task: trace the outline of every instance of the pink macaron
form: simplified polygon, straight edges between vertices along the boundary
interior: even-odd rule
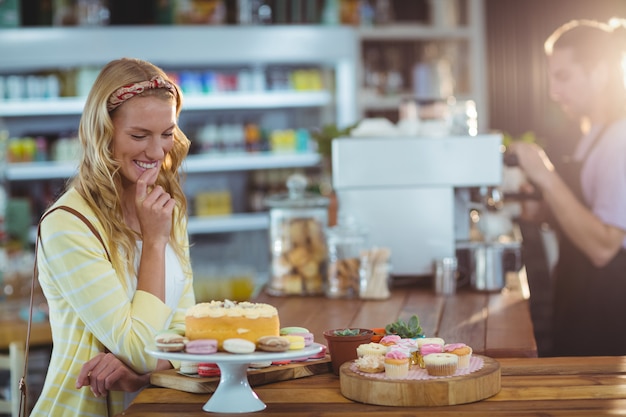
[[[212,354],[217,352],[218,344],[217,340],[213,339],[195,339],[187,342],[185,346],[185,351],[190,354]]]
[[[221,374],[220,368],[219,368],[217,364],[213,363],[199,363],[198,366],[197,374],[200,376],[205,377],[211,377],[220,376]]]

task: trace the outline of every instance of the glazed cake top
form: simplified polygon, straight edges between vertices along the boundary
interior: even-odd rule
[[[262,317],[263,318],[268,318],[278,315],[277,309],[273,306],[265,303],[237,302],[228,300],[220,301],[213,300],[212,302],[199,303],[189,308],[186,313],[187,317],[192,316],[197,318],[208,317],[216,318],[225,316],[230,317],[245,317],[251,319]]]

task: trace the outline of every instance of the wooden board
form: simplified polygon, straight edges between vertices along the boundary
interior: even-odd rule
[[[340,390],[345,397],[352,400],[368,404],[391,406],[437,406],[461,404],[478,401],[492,396],[498,393],[501,387],[501,378],[500,363],[491,358],[482,356],[484,363],[482,368],[467,375],[461,376],[423,380],[390,380],[370,378],[356,373],[350,369],[351,363],[344,363],[340,369]]]
[[[318,360],[311,360],[304,362],[295,362],[285,365],[273,365],[267,368],[255,369],[248,370],[248,381],[251,386],[256,386],[281,381],[306,377],[313,375],[332,372],[330,358],[327,354],[326,358]],[[220,381],[220,377],[205,377],[181,375],[175,368],[169,370],[153,372],[150,379],[151,384],[162,387],[169,388],[192,393],[214,393]]]

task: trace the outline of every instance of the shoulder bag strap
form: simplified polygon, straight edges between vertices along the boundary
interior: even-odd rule
[[[20,416],[27,416],[27,394],[26,377],[28,369],[28,360],[30,340],[34,300],[35,284],[38,279],[37,255],[40,238],[40,229],[43,219],[56,210],[61,209],[69,212],[76,216],[88,226],[91,231],[98,239],[102,245],[110,262],[111,258],[104,241],[101,235],[89,220],[80,212],[68,206],[58,206],[43,214],[39,222],[37,229],[37,235],[35,245],[35,251],[33,273],[31,284],[30,304],[29,309],[29,315],[24,355],[24,365],[23,374],[19,382],[20,398]]]

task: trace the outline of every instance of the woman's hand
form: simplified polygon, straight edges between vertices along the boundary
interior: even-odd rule
[[[144,241],[160,241],[165,243],[169,242],[173,212],[176,202],[162,187],[157,185],[149,190],[149,184],[154,184],[158,170],[156,169],[151,169],[144,172],[138,179],[136,186],[136,192],[135,203],[137,215],[140,225],[142,237]]]
[[[149,374],[140,375],[136,373],[117,357],[111,353],[100,353],[83,365],[76,381],[76,388],[79,389],[85,386],[89,386],[91,390],[96,397],[106,396],[110,390],[117,391],[134,392],[138,390],[149,383]]]

